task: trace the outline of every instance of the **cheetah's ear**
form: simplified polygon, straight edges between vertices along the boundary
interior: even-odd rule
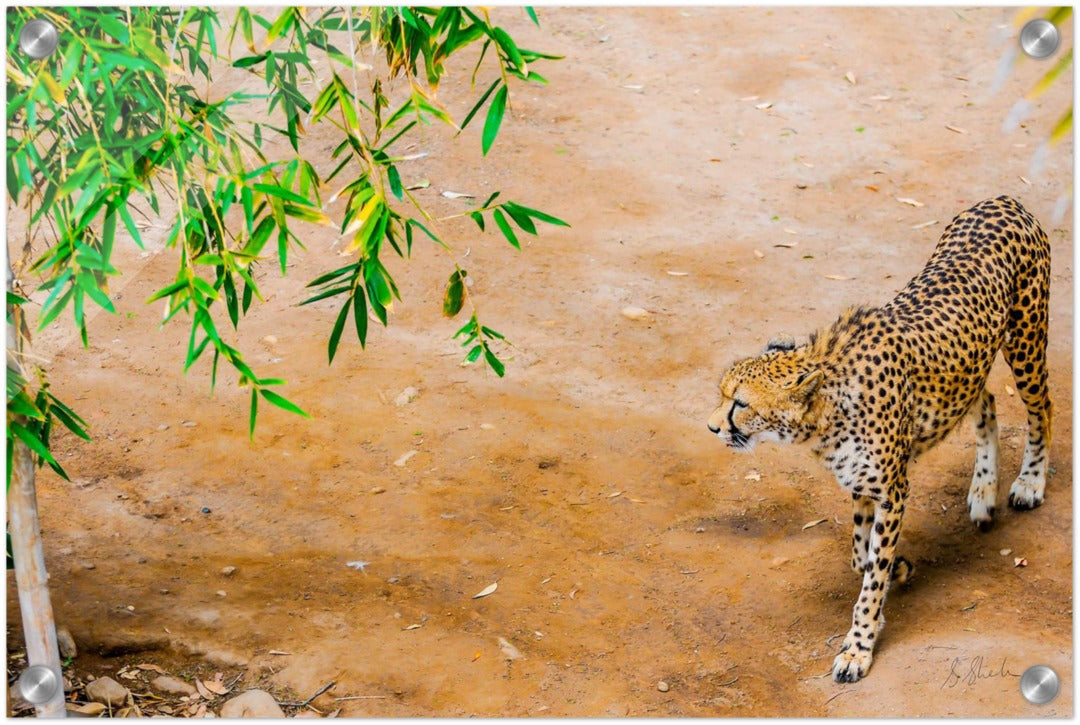
[[[792,398],[800,402],[806,402],[819,388],[824,379],[824,372],[819,369],[800,374],[797,378],[786,386],[790,391]]]
[[[795,349],[796,343],[793,337],[789,335],[781,333],[771,338],[768,342],[765,349],[765,353],[770,353],[776,351],[790,351]]]

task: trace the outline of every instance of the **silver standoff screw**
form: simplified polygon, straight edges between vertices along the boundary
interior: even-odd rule
[[[19,46],[25,54],[35,59],[43,59],[52,53],[57,47],[59,40],[57,28],[47,20],[36,17],[25,24],[19,34]]]
[[[24,699],[32,704],[39,705],[47,702],[53,698],[59,685],[59,681],[55,672],[45,665],[33,665],[24,670],[17,681],[18,692]]]
[[[1056,672],[1050,667],[1046,665],[1034,665],[1025,670],[1020,680],[1020,689],[1023,696],[1032,704],[1041,705],[1048,703],[1058,694],[1060,687],[1060,679]]]
[[[1028,56],[1038,59],[1045,58],[1051,55],[1057,50],[1060,40],[1060,34],[1056,26],[1047,19],[1034,19],[1025,24],[1020,33],[1020,44],[1023,50]]]

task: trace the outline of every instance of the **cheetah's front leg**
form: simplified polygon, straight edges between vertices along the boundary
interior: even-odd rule
[[[860,596],[854,608],[852,625],[833,664],[833,679],[838,682],[854,682],[865,676],[871,665],[874,645],[884,622],[882,611],[895,560],[895,548],[899,536],[904,507],[904,497],[899,487],[891,492],[888,500],[874,503],[874,516]]]

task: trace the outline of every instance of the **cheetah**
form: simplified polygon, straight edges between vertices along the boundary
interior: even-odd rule
[[[912,566],[895,553],[908,494],[908,463],[943,439],[969,411],[975,419],[976,459],[967,500],[971,522],[984,531],[992,525],[997,495],[998,435],[994,398],[985,386],[995,355],[1000,349],[1014,376],[1016,389],[1027,410],[1028,433],[1021,469],[1009,491],[1008,504],[1021,511],[1043,504],[1051,436],[1051,402],[1048,395],[1047,347],[1050,245],[1039,223],[1017,200],[1003,196],[980,203],[958,215],[947,227],[924,269],[885,306],[848,308],[832,325],[813,334],[801,346],[788,336],[772,339],[762,355],[735,362],[720,382],[721,403],[708,420],[708,429],[732,449],[749,452],[759,441],[810,442],[813,451],[853,499],[852,569],[862,576],[862,589],[853,611],[852,624],[831,669],[836,682],[856,682],[867,674],[884,623],[883,606],[891,580],[904,581]]]

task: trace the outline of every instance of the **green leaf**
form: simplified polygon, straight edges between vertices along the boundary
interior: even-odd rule
[[[492,32],[492,36],[495,41],[504,52],[517,69],[523,72],[527,70],[526,64],[518,48],[507,32],[499,27],[495,27]]]
[[[309,419],[311,416],[289,400],[271,390],[263,389],[259,389],[259,393],[269,402],[274,405],[285,410],[302,416]]]
[[[469,213],[471,217],[478,226],[482,232],[485,230],[485,222],[483,216],[479,211]]]
[[[329,340],[328,350],[329,352],[329,362],[332,363],[337,350],[350,307],[349,300],[342,307],[337,318]]]
[[[13,433],[44,461],[55,467],[59,465],[43,441],[32,431],[26,427],[13,421],[9,425],[8,429],[10,433]],[[66,479],[69,477],[61,470],[57,471]]]
[[[288,189],[278,186],[262,183],[256,183],[251,187],[255,190],[306,206],[314,206],[310,200]]]
[[[253,440],[254,433],[257,414],[258,400],[257,389],[253,388],[251,392],[251,398],[249,418],[249,440]]]
[[[13,397],[9,397],[7,405],[7,411],[9,415],[23,416],[31,419],[40,420],[44,420],[45,416],[33,403],[24,391],[20,391]]]
[[[403,198],[403,189],[402,184],[398,170],[394,165],[389,165],[387,171],[387,175],[391,190],[395,197],[400,200]]]
[[[315,287],[338,278],[351,271],[354,271],[359,263],[351,263],[330,272],[321,275],[307,284],[307,288]]]
[[[514,208],[531,217],[543,222],[558,226],[569,227],[570,225],[565,221],[544,212],[515,203],[513,203]]]
[[[533,8],[529,6],[525,6],[525,10],[528,15],[532,20],[537,27],[541,26],[540,25],[539,21],[535,12]]]
[[[475,115],[487,100],[491,94],[500,84],[502,82],[501,78],[495,80],[484,93],[466,116],[460,127],[462,130],[467,127],[469,123]]]
[[[343,285],[327,289],[305,300],[298,305],[303,306],[326,298],[347,292],[353,287],[350,283]]]
[[[507,96],[507,88],[504,84],[496,94],[488,111],[482,135],[482,153],[486,155],[494,142],[500,128],[505,111]]]
[[[366,300],[364,290],[362,286],[358,286],[355,290],[353,296],[354,318],[357,336],[363,349],[366,344],[366,339],[368,322]]]
[[[484,347],[484,356],[488,364],[499,377],[503,377],[505,373],[505,366],[488,347]]]
[[[247,68],[264,62],[270,53],[263,53],[263,54],[241,58],[233,62],[233,66],[239,68]]]
[[[530,217],[520,208],[511,202],[503,204],[503,209],[523,231],[533,235],[537,235],[537,231],[535,226]]]
[[[495,208],[493,215],[496,222],[500,229],[511,245],[520,250],[520,244],[513,230],[510,226],[501,210]]]
[[[464,283],[467,273],[465,270],[457,269],[450,275],[444,295],[443,308],[443,312],[444,316],[451,318],[455,317],[462,309],[466,295],[466,288]]]

